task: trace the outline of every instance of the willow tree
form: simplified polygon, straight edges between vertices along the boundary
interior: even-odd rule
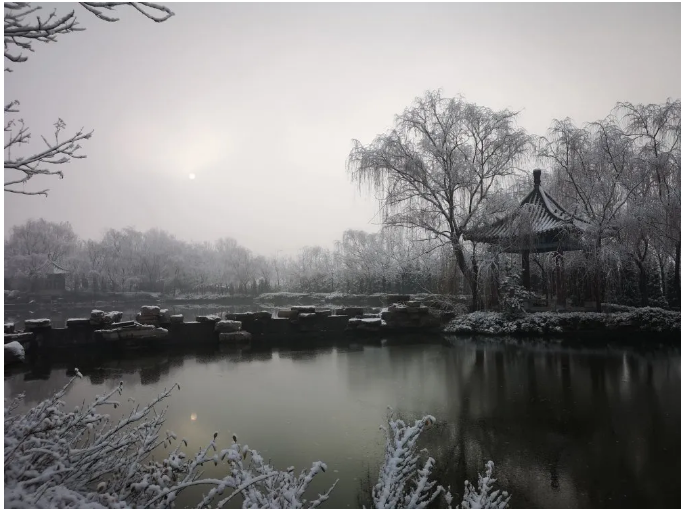
[[[418,229],[427,234],[428,239],[441,241],[450,246],[459,268],[470,284],[473,300],[472,308],[476,307],[478,267],[474,255],[469,265],[462,234],[493,212],[498,202],[493,200],[500,190],[503,178],[514,173],[516,163],[528,153],[530,138],[516,123],[517,112],[507,110],[495,111],[466,101],[462,98],[442,98],[440,91],[429,91],[395,118],[394,128],[378,136],[366,147],[356,139],[348,160],[348,168],[353,180],[374,190],[379,200],[384,225]]]
[[[662,252],[674,263],[674,285],[675,291],[672,306],[679,305],[680,294],[681,212],[681,100],[668,100],[662,104],[644,104],[619,103],[616,108],[627,124],[626,133],[633,141],[649,180],[649,189],[644,195],[646,206],[646,226],[644,230],[650,233],[659,264],[664,295],[669,296]]]

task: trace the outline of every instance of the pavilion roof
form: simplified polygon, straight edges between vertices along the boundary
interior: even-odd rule
[[[515,231],[518,223],[513,222],[521,213],[524,208],[530,214],[529,223],[532,233],[535,238],[554,236],[563,233],[579,233],[584,231],[590,226],[587,222],[569,213],[550,195],[541,187],[540,180],[541,171],[537,169],[534,172],[534,188],[521,202],[517,209],[503,218],[483,227],[475,229],[465,234],[465,239],[480,242],[496,244],[512,239],[518,235]]]

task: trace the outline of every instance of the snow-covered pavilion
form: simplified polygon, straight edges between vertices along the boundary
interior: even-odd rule
[[[541,186],[541,169],[533,170],[534,185],[533,190],[523,199],[516,210],[491,224],[467,232],[463,237],[467,240],[496,245],[505,253],[522,253],[522,283],[526,289],[530,289],[530,263],[529,259],[531,251],[539,253],[552,252],[556,253],[557,281],[557,303],[565,303],[563,280],[563,251],[581,250],[580,237],[589,227],[588,223],[568,212]]]

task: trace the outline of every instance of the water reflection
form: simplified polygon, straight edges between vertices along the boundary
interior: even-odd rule
[[[166,427],[189,439],[193,447],[208,441],[215,429],[227,444],[234,433],[280,466],[306,467],[314,460],[325,460],[330,468],[314,488],[320,492],[336,478],[341,479],[328,506],[341,507],[368,505],[366,490],[377,475],[385,441],[378,428],[384,421],[388,404],[400,415],[411,419],[430,412],[439,420],[423,441],[436,460],[441,482],[461,494],[465,478],[473,479],[488,458],[495,461],[500,484],[514,494],[513,507],[676,507],[680,501],[680,350],[645,352],[605,349],[575,349],[552,344],[529,345],[474,339],[451,338],[447,342],[415,339],[413,344],[391,339],[379,344],[341,342],[323,347],[316,343],[224,353],[206,349],[192,353],[141,354],[78,366],[87,378],[77,384],[67,398],[68,404],[79,403],[124,381],[126,396],[135,396],[139,404],[179,381],[182,387],[170,401]],[[5,397],[25,391],[27,405],[32,405],[67,383],[66,365],[40,368],[25,374],[5,376]],[[186,495],[177,505],[191,506],[198,502],[200,490],[194,495]],[[221,468],[208,468],[207,476],[218,475]]]

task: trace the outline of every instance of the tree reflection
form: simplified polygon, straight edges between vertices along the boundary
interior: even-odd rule
[[[409,419],[426,410],[436,416],[438,423],[422,440],[436,461],[441,483],[459,489],[464,479],[473,478],[486,459],[494,459],[501,485],[514,493],[516,507],[596,507],[675,506],[679,501],[679,458],[667,455],[680,450],[679,374],[669,369],[679,357],[662,355],[658,358],[628,351],[586,350],[495,342],[481,342],[455,341],[451,349],[439,354],[430,370],[426,369],[427,349],[424,345],[417,355],[415,347],[382,351],[373,355],[373,361],[362,368],[350,367],[348,384],[355,392],[383,387],[389,378],[400,387],[397,396],[403,398],[402,411]],[[546,492],[539,481],[531,482],[532,475],[546,475]],[[443,390],[431,389],[434,382],[442,382]],[[437,377],[426,379],[428,371]],[[624,359],[630,371],[626,375]]]

